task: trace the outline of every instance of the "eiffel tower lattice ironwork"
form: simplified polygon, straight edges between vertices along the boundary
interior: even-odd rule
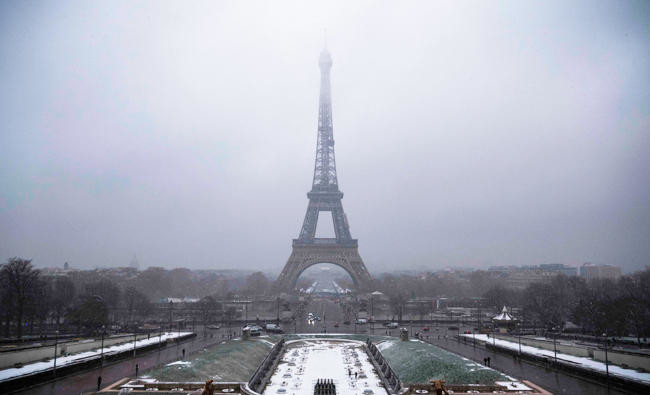
[[[342,204],[343,193],[339,190],[335,160],[330,82],[331,56],[325,48],[319,58],[321,76],[318,123],[317,147],[312,188],[308,193],[309,203],[302,227],[298,238],[293,240],[292,253],[278,279],[276,285],[279,290],[292,291],[301,273],[310,266],[320,263],[330,263],[340,266],[349,273],[357,288],[364,291],[370,287],[371,277],[358,252],[358,241],[351,237],[348,222]],[[318,219],[321,211],[331,212],[335,234],[335,238],[315,238]]]

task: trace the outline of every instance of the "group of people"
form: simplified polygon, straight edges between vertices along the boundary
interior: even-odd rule
[[[491,365],[491,358],[489,357],[485,357],[483,360],[485,366],[486,366],[490,367]]]

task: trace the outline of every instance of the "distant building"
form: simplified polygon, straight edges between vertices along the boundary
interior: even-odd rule
[[[597,265],[589,263],[586,263],[581,266],[580,271],[580,276],[584,278],[589,281],[595,279],[610,279],[615,280],[621,277],[622,273],[621,268],[617,266],[609,265]]]
[[[554,263],[550,264],[542,264],[538,266],[542,271],[553,272],[560,274],[563,274],[567,276],[575,276],[579,273],[577,267],[567,266],[563,264]]]
[[[51,268],[45,268],[39,269],[42,277],[65,277],[74,272],[78,272],[78,270],[74,269],[66,268],[68,269],[63,269],[55,267]]]
[[[558,275],[575,276],[578,274],[578,269],[574,267],[556,263],[548,264],[521,266],[493,266],[488,268],[488,272],[498,275],[501,279],[503,285],[508,288],[521,289],[525,289],[530,283],[549,281],[553,279]]]
[[[130,262],[129,267],[136,269],[139,269],[139,262],[135,253],[131,261]]]
[[[579,273],[577,267],[568,266],[563,264],[555,263],[549,264],[534,265],[522,266],[493,266],[488,268],[488,272],[504,274],[509,274],[515,272],[545,272],[555,274],[563,274],[567,276],[575,276]]]
[[[531,270],[522,270],[511,272],[504,278],[504,285],[508,288],[519,289],[523,289],[532,283],[550,281],[560,273],[544,271],[540,269],[533,269]]]

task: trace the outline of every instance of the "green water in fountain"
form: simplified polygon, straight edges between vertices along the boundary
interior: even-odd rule
[[[272,348],[272,344],[267,339],[257,339],[248,341],[231,340],[209,347],[198,353],[192,355],[182,364],[169,364],[147,371],[143,377],[151,377],[161,381],[184,382],[200,382],[210,379],[217,381],[248,381],[257,368]]]
[[[443,379],[450,383],[477,383],[486,384],[507,379],[503,374],[424,342],[418,341],[401,341],[395,337],[359,335],[345,335],[323,336],[315,334],[313,335],[285,335],[286,340],[313,338],[335,338],[364,341],[368,338],[377,345],[388,362],[403,383],[426,383],[430,379]],[[251,376],[266,356],[274,343],[280,340],[283,336],[273,335],[244,341],[236,340],[227,341],[210,347],[189,357],[185,364],[175,364],[162,366],[145,372],[145,377],[151,377],[162,381],[199,382],[209,379],[220,381],[248,381]]]
[[[432,345],[419,341],[403,341],[393,338],[385,338],[383,342],[374,340],[385,358],[403,383],[426,383],[431,379],[443,379],[449,384],[491,384],[497,381],[508,381],[507,377],[497,371]]]

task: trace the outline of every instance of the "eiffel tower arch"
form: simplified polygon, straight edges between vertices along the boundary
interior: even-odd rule
[[[279,291],[289,292],[294,290],[300,274],[309,267],[321,263],[332,263],[344,269],[351,277],[358,290],[369,290],[372,279],[358,251],[358,240],[351,237],[349,226],[342,204],[343,193],[339,189],[335,161],[330,82],[331,56],[325,48],[320,56],[319,63],[321,74],[317,144],[312,190],[307,194],[309,202],[299,237],[293,240],[291,255],[276,282],[276,286]],[[315,237],[319,214],[323,211],[331,213],[334,226],[335,238],[319,238]]]

